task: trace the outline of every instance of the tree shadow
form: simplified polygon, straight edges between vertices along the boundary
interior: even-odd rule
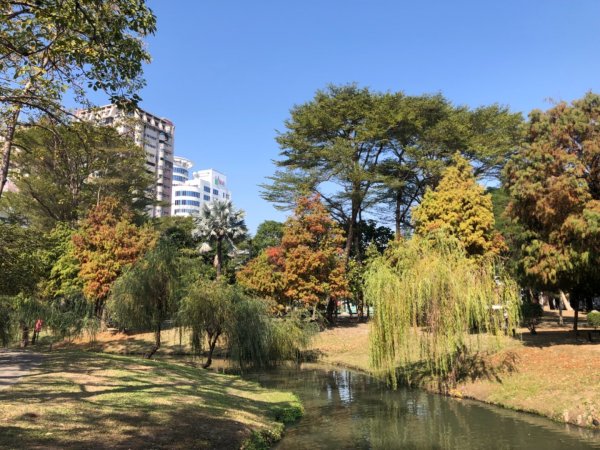
[[[246,397],[250,393],[263,389],[257,385],[251,385],[236,377],[220,375],[174,364],[128,359],[125,372],[123,357],[77,353],[69,356],[54,354],[47,355],[41,376],[21,382],[16,390],[0,391],[0,405],[18,404],[20,415],[0,424],[0,448],[87,448],[92,449],[119,448],[169,448],[237,448],[253,433],[248,425],[238,420],[234,416],[263,415],[269,411],[273,420],[281,420],[293,406],[288,402],[268,402]],[[241,390],[242,395],[237,395],[236,387]],[[55,377],[42,376],[55,373]]]
[[[399,383],[409,386],[424,387],[432,388],[442,393],[447,393],[458,385],[465,382],[473,382],[479,380],[487,380],[502,383],[502,376],[515,372],[520,358],[515,352],[509,351],[494,355],[486,352],[478,352],[468,353],[465,349],[458,352],[450,358],[448,364],[450,369],[447,373],[441,374],[435,371],[430,365],[423,361],[414,362],[398,370],[396,374]]]

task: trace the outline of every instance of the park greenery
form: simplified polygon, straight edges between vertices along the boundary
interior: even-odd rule
[[[0,21],[0,52],[11,58],[0,58],[0,107],[2,154],[0,165],[0,342],[3,346],[40,344],[35,323],[43,319],[46,344],[109,330],[119,333],[153,332],[154,339],[143,354],[148,359],[160,354],[163,330],[177,328],[207,369],[218,351],[243,370],[301,360],[317,331],[333,326],[344,308],[356,322],[370,320],[370,358],[373,371],[387,379],[392,387],[429,377],[445,392],[458,382],[473,359],[501,348],[501,335],[511,336],[521,324],[534,333],[543,311],[541,298],[555,297],[559,308],[573,307],[577,332],[579,311],[586,311],[589,326],[600,328],[600,313],[593,311],[600,295],[600,95],[588,93],[576,101],[556,103],[547,111],[531,111],[527,120],[506,106],[486,105],[475,108],[454,104],[441,94],[412,96],[399,92],[376,92],[353,84],[328,86],[304,104],[294,106],[276,139],[281,149],[275,172],[263,186],[262,196],[279,208],[292,211],[285,223],[265,220],[251,237],[245,224],[245,213],[228,200],[205,203],[197,218],[148,217],[152,180],[146,173],[143,150],[112,128],[73,120],[62,103],[67,86],[84,105],[88,89],[104,91],[121,108],[135,107],[142,82],[142,64],[149,59],[141,38],[154,32],[155,17],[142,0],[7,2]],[[2,193],[8,178],[17,189]],[[199,384],[213,376],[200,375]]]
[[[23,146],[13,159],[16,190],[2,197],[1,335],[3,343],[31,344],[37,319],[43,318],[53,343],[86,332],[91,336],[107,328],[155,333],[144,354],[150,358],[160,351],[162,330],[176,326],[187,332],[193,352],[206,358],[203,365],[209,368],[217,348],[241,367],[261,367],[300,358],[317,329],[334,324],[342,306],[358,321],[371,318],[371,360],[374,371],[386,376],[393,386],[426,372],[441,384],[455,382],[466,359],[491,349],[492,335],[509,334],[522,323],[534,333],[540,317],[539,294],[553,295],[577,309],[592,310],[597,284],[598,241],[596,209],[598,199],[594,117],[600,100],[592,93],[570,105],[559,104],[547,112],[533,112],[529,121],[511,129],[515,116],[499,106],[472,111],[452,106],[440,96],[409,100],[402,95],[381,95],[352,86],[330,87],[305,106],[309,112],[318,102],[325,111],[335,103],[337,114],[349,114],[347,121],[339,117],[327,126],[361,122],[364,108],[375,108],[368,129],[338,131],[333,148],[317,154],[307,147],[305,155],[315,166],[289,169],[309,183],[303,186],[274,183],[268,191],[295,208],[287,222],[264,221],[253,238],[247,233],[243,212],[227,200],[205,204],[198,218],[147,218],[147,180],[137,147],[114,132],[99,125],[78,123],[55,124],[49,116],[38,119],[38,126],[19,130],[14,139]],[[406,124],[390,104],[419,115],[425,100],[463,118],[472,128],[468,138],[452,145],[433,139],[431,129],[408,145],[381,141],[378,148],[364,146],[365,155],[345,155],[338,146],[363,147],[356,139],[363,132],[375,137],[385,122],[388,136],[398,136]],[[385,225],[391,222],[380,214],[387,189],[399,189],[383,174],[394,151],[389,146],[400,145],[415,165],[428,161],[428,168],[404,165],[402,169],[428,179],[411,195],[397,233]],[[278,138],[285,154],[300,158],[306,141],[314,142],[312,123],[304,117],[305,107],[296,107],[286,133]],[[359,176],[356,193],[342,182],[343,192],[327,192],[325,185],[310,178],[312,172],[323,175],[329,169],[339,176]],[[381,152],[359,171],[343,175],[348,166],[339,157],[359,162],[373,151]],[[494,129],[489,122],[484,134],[477,134],[474,120],[485,111],[485,121],[500,121]],[[477,180],[496,176],[502,186],[486,190]],[[59,178],[73,181],[68,185],[58,183]],[[547,181],[551,175],[562,188]]]

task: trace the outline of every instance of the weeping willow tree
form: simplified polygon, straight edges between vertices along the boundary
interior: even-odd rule
[[[498,335],[513,328],[518,322],[520,298],[518,288],[514,281],[503,275],[491,259],[469,259],[461,245],[449,240],[414,238],[391,246],[384,255],[372,261],[365,276],[365,294],[375,310],[370,336],[371,364],[375,370],[388,378],[392,386],[396,387],[400,379],[410,384],[423,370],[441,382],[446,381],[459,370],[467,355],[473,354],[490,341],[484,335]],[[500,340],[492,339],[498,345]]]
[[[208,368],[211,364],[216,345],[220,339],[230,358],[242,369],[249,366],[264,367],[286,360],[297,359],[300,351],[306,348],[317,331],[317,327],[299,313],[292,313],[283,318],[276,318],[272,315],[269,303],[261,299],[248,297],[238,285],[229,285],[222,281],[197,280],[188,290],[181,302],[177,322],[183,327],[192,330],[192,347],[197,352],[203,351],[203,343],[208,343],[204,368]]]
[[[155,343],[145,357],[150,359],[161,346],[161,327],[163,322],[173,316],[177,310],[179,287],[178,281],[180,274],[177,249],[169,240],[163,239],[140,260],[117,280],[112,289],[112,294],[108,304],[108,310],[114,320],[121,325],[128,327],[154,330]]]

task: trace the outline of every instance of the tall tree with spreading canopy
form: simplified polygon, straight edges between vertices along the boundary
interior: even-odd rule
[[[73,235],[74,253],[80,264],[79,276],[83,282],[83,292],[87,299],[94,304],[96,315],[101,318],[104,310],[104,306],[114,282],[125,269],[137,261],[156,242],[156,233],[148,227],[139,227],[131,222],[131,213],[123,209],[114,198],[107,197],[91,210],[88,216],[82,223],[78,231]]]
[[[86,103],[86,91],[90,89],[107,93],[111,102],[123,105],[135,104],[139,99],[136,93],[144,84],[142,77],[142,64],[151,60],[142,39],[155,31],[156,18],[143,0],[109,0],[100,2],[93,0],[67,0],[19,1],[5,0],[0,7],[0,101],[0,135],[2,139],[0,166],[0,197],[6,184],[15,134],[21,117],[42,112],[57,119],[67,113],[62,104],[63,95],[70,89],[79,103]]]
[[[215,241],[216,247],[215,265],[218,279],[221,275],[223,262],[223,248],[225,243],[230,243],[235,248],[234,242],[246,235],[247,229],[244,220],[244,211],[235,209],[232,202],[228,200],[224,201],[217,200],[209,203],[204,203],[199,215],[196,219],[196,233],[202,239],[209,241]]]
[[[411,214],[412,207],[419,203],[427,188],[434,188],[439,181],[441,174],[450,163],[454,154],[458,151],[473,164],[476,176],[495,177],[505,161],[507,156],[519,142],[520,134],[521,115],[509,112],[508,108],[497,105],[484,106],[474,109],[454,105],[441,94],[403,97],[396,113],[396,124],[390,132],[390,146],[378,168],[377,175],[376,196],[383,218],[394,222],[396,237],[400,238],[403,230],[412,229]]]
[[[326,205],[347,232],[346,257],[350,257],[352,246],[360,260],[361,214],[383,204],[389,207],[381,214],[395,223],[397,236],[409,225],[411,208],[420,200],[427,187],[434,187],[455,152],[459,151],[473,163],[478,175],[494,176],[509,153],[519,142],[521,117],[498,105],[487,106],[474,109],[453,105],[441,95],[406,96],[400,93],[377,93],[351,85],[330,87],[316,93],[314,99],[291,110],[291,118],[285,122],[287,130],[276,137],[281,149],[281,159],[276,162],[278,169],[263,188],[263,198],[274,203],[280,208],[289,208],[298,196],[318,192]]]
[[[139,216],[145,215],[145,208],[153,201],[148,197],[153,179],[146,171],[144,151],[122,136],[113,127],[101,127],[82,122],[57,126],[48,120],[40,120],[39,127],[22,130],[14,136],[19,148],[13,159],[14,171],[10,177],[18,189],[7,193],[4,200],[7,212],[26,219],[29,224],[43,230],[50,230],[58,223],[67,223],[74,227],[87,211],[105,197],[113,197]]]
[[[508,163],[504,172],[504,182],[511,198],[507,212],[524,229],[521,235],[522,249],[521,267],[530,281],[542,289],[556,289],[570,293],[571,302],[577,314],[579,303],[583,298],[598,294],[600,282],[600,96],[589,92],[584,97],[569,104],[562,102],[545,112],[536,110],[531,113],[526,142]]]
[[[396,109],[403,94],[382,94],[352,85],[337,86],[331,85],[327,89],[317,91],[313,100],[291,109],[291,118],[285,122],[287,130],[276,138],[280,146],[282,159],[275,163],[282,169],[270,178],[272,184],[263,186],[263,197],[286,208],[296,203],[297,196],[318,193],[336,218],[347,228],[347,238],[345,250],[346,258],[350,258],[350,251],[353,245],[357,246],[357,228],[361,210],[365,209],[374,181],[374,175],[378,162],[390,144],[390,132],[396,121]],[[340,187],[330,193],[326,188],[332,184]]]
[[[443,173],[442,179],[434,190],[428,189],[425,194],[421,203],[412,212],[416,233],[422,236],[439,233],[456,238],[464,247],[469,256],[490,256],[499,254],[505,247],[502,237],[494,228],[495,223],[491,196],[485,193],[484,187],[478,184],[473,174],[473,169],[467,160],[457,154],[453,159],[453,165],[447,168]]]

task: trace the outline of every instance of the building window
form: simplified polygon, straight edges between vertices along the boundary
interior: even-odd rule
[[[197,214],[198,212],[197,210],[186,208],[182,208],[180,209],[176,209],[174,210],[174,214],[181,214],[179,213],[188,214]]]
[[[200,198],[200,193],[193,191],[175,191],[175,196],[186,196],[191,197]]]
[[[175,205],[184,205],[200,207],[200,202],[195,200],[175,200]]]
[[[203,198],[205,201],[210,201],[210,196],[208,195],[204,195]]]
[[[183,182],[187,181],[187,177],[178,175],[174,175],[173,178],[174,181]]]
[[[213,194],[218,196],[219,195],[219,191],[217,189],[213,189]]]
[[[203,187],[204,191],[205,192],[210,193],[210,187],[206,186]]]

